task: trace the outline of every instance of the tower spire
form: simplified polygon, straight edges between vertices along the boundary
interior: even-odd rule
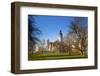
[[[63,42],[63,34],[61,29],[59,32],[60,37],[60,41]]]

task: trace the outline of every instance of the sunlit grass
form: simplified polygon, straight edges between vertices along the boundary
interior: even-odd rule
[[[67,53],[69,52],[65,53],[53,52],[47,52],[49,53],[44,53],[38,54],[40,53],[29,54],[28,56],[28,60],[50,60],[63,59],[74,59],[87,58],[87,55],[84,55],[84,56],[79,53],[81,52],[71,52],[71,54]]]

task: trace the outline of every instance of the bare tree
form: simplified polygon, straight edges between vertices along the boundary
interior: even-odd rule
[[[74,39],[73,38],[73,34],[69,32],[65,38],[64,40],[67,48],[67,50],[69,53],[69,55],[71,55],[72,49],[74,47],[72,47]]]
[[[76,42],[75,46],[79,51],[80,49],[81,54],[84,55],[84,52],[88,50],[87,49],[88,35],[87,36],[88,32],[87,29],[88,31],[87,26],[88,25],[82,25],[82,21],[84,21],[84,18],[76,17],[78,18],[73,19],[75,20],[71,22],[70,28],[70,32],[74,34],[75,34],[75,42]]]
[[[62,43],[58,41],[55,41],[54,44],[55,48],[56,46],[56,51],[61,52],[59,53],[63,53],[67,52],[66,44],[63,42]]]
[[[59,41],[55,41],[54,43],[54,47],[55,46],[57,51],[59,51],[60,44],[59,46],[60,42]]]

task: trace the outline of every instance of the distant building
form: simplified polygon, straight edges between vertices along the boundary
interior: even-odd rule
[[[47,47],[48,51],[52,51],[55,50],[56,47],[54,46],[54,42],[50,42],[49,38],[47,41]],[[57,41],[62,42],[63,42],[63,34],[61,30],[59,32],[59,36],[57,40]]]
[[[55,41],[53,42],[52,42],[48,39],[47,41],[42,43],[43,44],[36,44],[34,47],[35,50],[34,53],[42,50],[45,51],[55,51],[57,47],[54,45]],[[60,29],[58,38],[59,39],[55,40],[61,43],[63,42],[63,34],[61,30]],[[57,51],[59,51],[58,49]],[[61,45],[60,44],[60,46],[61,46]]]

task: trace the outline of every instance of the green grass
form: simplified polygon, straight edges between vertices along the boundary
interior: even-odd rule
[[[87,58],[87,55],[83,56],[79,54],[81,53],[77,52],[72,52],[70,56],[69,53],[56,53],[50,52],[48,53],[44,54],[46,53],[40,54],[37,53],[33,54],[29,54],[28,56],[28,60],[51,60],[64,59],[78,59]]]

